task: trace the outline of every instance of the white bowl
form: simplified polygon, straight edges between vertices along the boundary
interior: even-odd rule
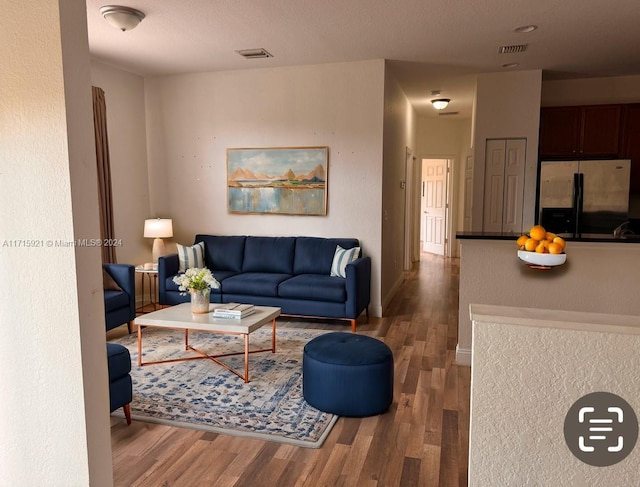
[[[547,254],[528,251],[518,250],[517,254],[519,259],[529,264],[549,267],[563,265],[566,261],[566,257],[567,257],[565,253],[559,254]]]

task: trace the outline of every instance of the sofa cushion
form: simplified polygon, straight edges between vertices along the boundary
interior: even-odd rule
[[[346,301],[345,280],[337,277],[332,277],[327,275],[311,274],[304,274],[295,276],[281,283],[278,288],[278,297],[288,298],[337,302],[341,303]]]
[[[202,268],[204,265],[204,243],[199,243],[192,246],[184,246],[180,244],[176,244],[179,261],[179,272],[184,272],[190,268]]]
[[[272,273],[293,274],[294,249],[296,237],[250,237],[246,238],[244,260],[242,270],[244,272]]]
[[[196,235],[194,243],[203,242],[205,246],[205,265],[212,271],[228,271],[241,272],[244,255],[246,236],[223,236],[201,235]]]
[[[221,287],[223,294],[237,294],[276,297],[278,294],[278,287],[280,283],[290,278],[291,274],[271,273],[262,273],[246,272],[227,278],[221,282]]]
[[[110,311],[124,307],[129,307],[129,296],[125,291],[104,290],[104,301],[105,311]]]
[[[345,249],[338,245],[335,250],[334,258],[331,267],[331,271],[330,275],[339,277],[346,278],[346,266],[357,259],[360,252],[360,247],[355,247],[351,249]]]
[[[297,275],[300,274],[320,274],[329,275],[337,244],[346,249],[357,247],[359,244],[358,239],[340,238],[298,237],[296,241],[293,273]]]

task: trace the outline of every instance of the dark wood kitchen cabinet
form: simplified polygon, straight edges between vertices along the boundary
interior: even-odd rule
[[[595,105],[591,106],[553,107],[541,108],[539,151],[540,159],[595,158],[618,157],[620,151],[621,129],[621,118],[622,110],[621,105]]]
[[[626,159],[631,159],[631,173],[630,188],[631,192],[640,192],[640,104],[629,104],[624,106],[623,111],[622,148],[620,157]]]

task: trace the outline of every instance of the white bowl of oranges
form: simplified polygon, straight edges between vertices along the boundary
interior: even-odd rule
[[[530,266],[538,266],[545,268],[561,265],[566,262],[566,252],[565,254],[566,243],[564,239],[551,232],[547,232],[541,225],[536,225],[530,228],[529,233],[518,238],[517,243],[519,248],[518,253],[518,257]]]

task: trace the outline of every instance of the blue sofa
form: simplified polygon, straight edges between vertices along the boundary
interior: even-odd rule
[[[346,278],[330,276],[330,271],[337,244],[346,250],[360,245],[357,239],[305,237],[273,237],[196,235],[194,245],[203,241],[205,248],[205,264],[221,284],[220,288],[211,290],[210,301],[215,303],[238,302],[280,307],[284,315],[312,317],[324,317],[350,321],[353,333],[356,329],[356,320],[364,310],[367,314],[370,301],[371,257],[360,257],[346,266]],[[172,305],[189,301],[189,295],[182,296],[173,280],[179,269],[178,254],[162,256],[158,261],[158,276],[159,304]]]
[[[134,266],[127,264],[103,264],[104,269],[113,279],[122,290],[104,289],[104,303],[106,330],[108,331],[121,325],[127,322],[129,334],[132,330],[132,322],[135,318],[136,314],[135,305],[135,273]]]

